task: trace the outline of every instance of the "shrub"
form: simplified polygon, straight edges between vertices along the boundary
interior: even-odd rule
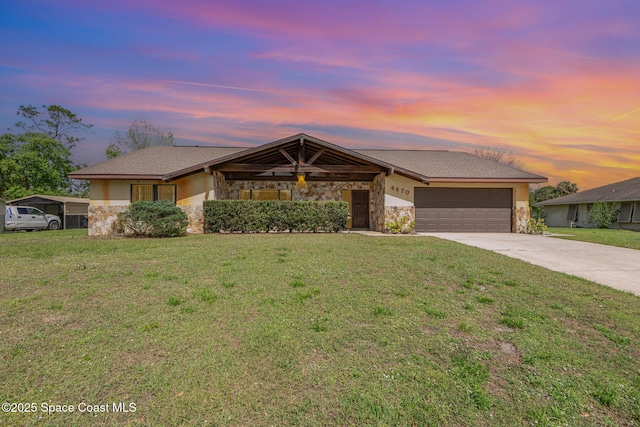
[[[615,203],[601,202],[595,202],[587,212],[587,217],[590,223],[594,225],[598,228],[608,228],[617,220],[618,212],[615,207]]]
[[[219,232],[260,232],[279,231],[316,232],[320,231],[335,232],[346,228],[348,213],[348,203],[342,202],[283,201],[227,200],[216,200],[204,202],[204,225],[206,233]]]
[[[527,228],[526,230],[527,234],[543,234],[547,229],[544,218],[533,218],[533,217],[528,220],[527,224]]]
[[[415,232],[415,221],[409,219],[408,215],[404,215],[394,220],[385,222],[385,230],[393,234],[399,234],[397,233],[408,234]]]
[[[178,207],[170,201],[166,200],[158,201],[137,201],[132,203],[127,210],[119,213],[117,223],[119,228],[126,231],[130,231],[130,235],[136,236],[159,237],[175,237],[185,234],[188,223],[187,215]]]

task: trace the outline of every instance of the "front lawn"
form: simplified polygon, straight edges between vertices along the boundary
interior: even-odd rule
[[[555,237],[601,244],[635,249],[640,249],[640,232],[631,231],[627,230],[611,229],[583,228],[571,228],[549,227],[548,231],[555,234],[564,234],[564,236],[553,236]]]
[[[429,237],[372,237],[355,234],[203,235],[171,239],[96,239],[83,236],[86,231],[64,231],[0,235],[0,351],[2,379],[0,387],[4,403],[35,403],[35,413],[0,413],[0,425],[149,425],[312,425],[631,425],[640,423],[640,308],[638,297],[479,249]],[[73,405],[75,413],[46,414],[42,409],[65,409],[54,405]]]

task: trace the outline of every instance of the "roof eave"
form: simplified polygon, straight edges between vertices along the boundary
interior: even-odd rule
[[[602,199],[596,200],[593,199],[573,201],[572,200],[566,201],[562,201],[558,202],[552,199],[548,201],[552,203],[546,203],[547,201],[538,202],[533,206],[555,206],[570,205],[591,204],[600,202],[609,203],[631,203],[640,201],[640,197],[636,197],[638,198],[620,199],[613,200],[609,199],[605,200]]]
[[[477,177],[471,178],[449,177],[429,177],[430,182],[443,182],[466,183],[541,183],[548,182],[548,179],[544,177],[532,178],[481,178]]]
[[[68,174],[69,178],[81,180],[109,180],[113,179],[134,180],[165,180],[162,175],[155,175],[133,174],[75,174],[71,173]]]

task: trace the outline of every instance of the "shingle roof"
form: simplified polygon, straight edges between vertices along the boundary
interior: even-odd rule
[[[458,152],[427,150],[348,150],[340,147],[341,150],[347,151],[379,161],[381,165],[392,166],[426,177],[431,181],[445,180],[472,181],[476,180],[495,181],[547,182],[547,178],[463,152]],[[70,178],[91,179],[111,179],[115,178],[146,179],[163,179],[185,170],[190,170],[197,166],[218,160],[249,149],[240,147],[207,147],[161,146],[146,148],[70,173]]]
[[[464,152],[458,152],[427,150],[353,150],[355,151],[386,162],[397,165],[429,177],[430,181],[436,180],[461,179],[497,179],[504,180],[508,179],[521,180],[526,180],[530,182],[547,181],[545,177],[508,166]]]
[[[161,179],[166,175],[207,161],[211,161],[247,149],[239,147],[201,147],[171,146],[156,146],[142,149],[73,172],[68,175],[72,178],[77,178],[81,177],[85,179],[114,176],[123,177],[143,177],[149,179]]]
[[[604,202],[617,202],[640,201],[640,177],[636,177],[631,179],[606,185],[592,189],[537,203],[538,206],[542,206]]]

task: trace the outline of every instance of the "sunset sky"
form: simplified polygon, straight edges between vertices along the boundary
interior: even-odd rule
[[[547,176],[551,184],[570,179],[583,190],[640,175],[640,0],[434,1],[312,1],[92,0],[35,1],[0,2],[0,125],[4,131],[17,121],[16,111],[20,105],[59,104],[96,126],[75,152],[76,161],[91,164],[105,160],[104,151],[116,130],[125,131],[134,119],[145,119],[162,130],[173,132],[179,145],[253,146],[302,132],[348,148],[435,149],[471,151],[478,146],[499,146],[513,151],[529,171]]]

